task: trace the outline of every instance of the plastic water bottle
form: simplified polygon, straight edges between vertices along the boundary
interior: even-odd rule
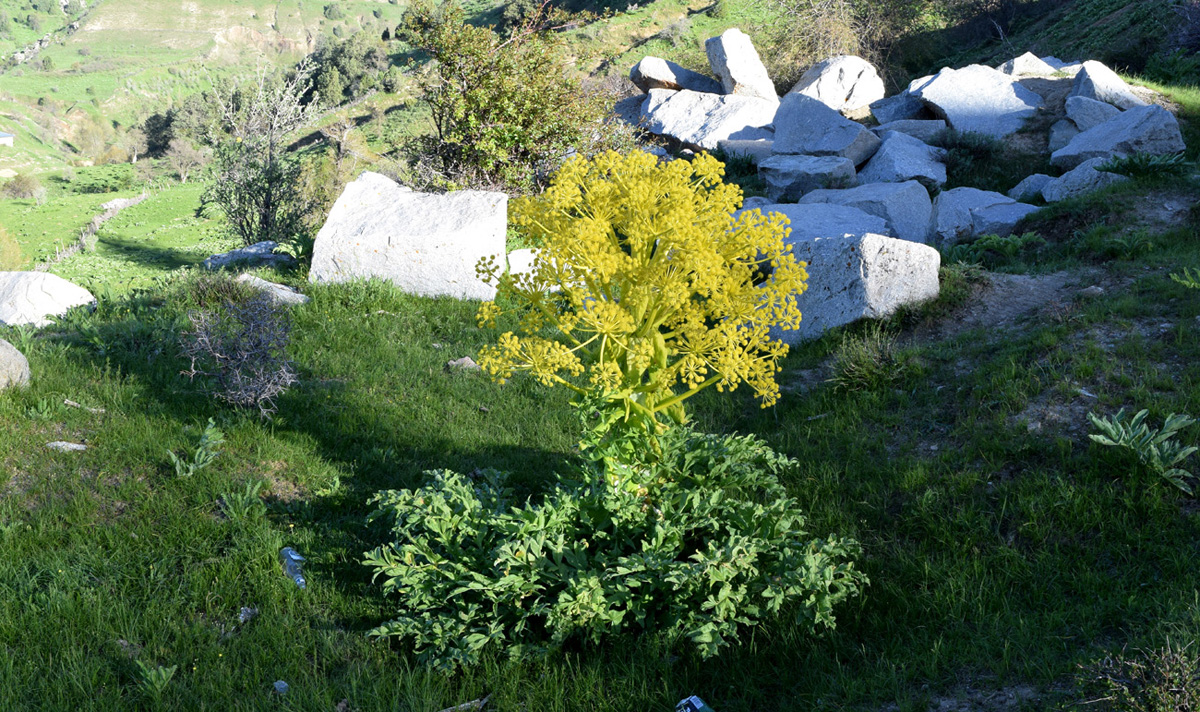
[[[306,581],[301,570],[301,564],[306,559],[302,556],[291,547],[286,547],[281,550],[280,555],[284,573],[293,580],[298,587],[302,589],[306,589]]]
[[[676,706],[676,712],[715,712],[710,706],[697,696],[691,696],[679,702]]]

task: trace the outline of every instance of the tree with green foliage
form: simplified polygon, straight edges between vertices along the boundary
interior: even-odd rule
[[[205,191],[204,202],[215,204],[223,210],[231,230],[247,244],[268,240],[284,243],[297,239],[304,230],[304,217],[307,211],[299,186],[301,166],[297,152],[289,148],[288,141],[294,132],[310,123],[316,114],[316,103],[304,104],[302,100],[311,85],[312,64],[306,61],[289,73],[281,75],[262,69],[252,78],[235,83],[216,82],[210,95],[217,114],[217,122],[209,127],[209,143],[215,147],[216,178]]]
[[[328,105],[337,105],[343,101],[360,97],[380,85],[381,77],[390,67],[390,60],[387,52],[381,41],[372,33],[360,31],[347,38],[324,43],[312,56],[314,67],[314,87]]]
[[[422,99],[431,110],[435,134],[417,142],[418,162],[432,157],[435,169],[447,185],[501,185],[519,189],[533,185],[548,168],[584,145],[601,126],[604,113],[601,98],[582,91],[578,82],[564,74],[560,39],[534,24],[504,39],[489,27],[477,27],[466,23],[463,8],[452,2],[435,7],[423,2],[410,8],[400,29],[404,40],[434,60],[420,80]]]

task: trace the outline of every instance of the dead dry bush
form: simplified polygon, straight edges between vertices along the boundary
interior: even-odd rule
[[[226,303],[220,308],[198,310],[188,313],[191,329],[181,338],[181,351],[190,361],[190,367],[182,373],[192,379],[199,376],[204,377],[213,396],[230,404],[241,407],[256,407],[265,418],[276,410],[275,399],[297,380],[296,368],[286,353],[290,338],[291,323],[287,309],[276,306],[267,294],[256,293],[243,301]]]

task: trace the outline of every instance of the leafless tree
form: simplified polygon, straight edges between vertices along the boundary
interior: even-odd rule
[[[292,72],[281,76],[262,68],[250,79],[234,83],[216,82],[212,94],[218,120],[209,129],[209,140],[216,148],[217,177],[205,193],[205,200],[221,206],[234,232],[247,244],[268,240],[283,242],[293,239],[301,229],[305,212],[298,180],[301,165],[288,143],[295,132],[311,123],[317,112],[317,98],[305,104],[303,100],[311,85],[312,63],[305,60]]]

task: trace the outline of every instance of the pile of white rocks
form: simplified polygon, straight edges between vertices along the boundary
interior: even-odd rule
[[[902,243],[943,248],[987,234],[1009,235],[1039,207],[1032,202],[1054,203],[1106,187],[1127,178],[1101,169],[1110,160],[1139,153],[1172,154],[1185,149],[1177,121],[1168,110],[1148,102],[1104,64],[1092,61],[1072,63],[1027,53],[996,68],[980,65],[949,69],[915,80],[890,98],[876,69],[860,57],[838,56],[816,64],[780,99],[748,37],[731,29],[706,43],[712,78],[648,56],[632,68],[630,77],[641,90],[640,126],[694,150],[720,148],[729,154],[750,157],[766,187],[767,199],[749,199],[745,207],[786,214],[792,222],[791,244],[797,257],[810,262],[810,292],[801,299],[806,327],[787,340],[811,338],[827,328],[865,316],[882,316],[910,302],[936,296],[937,250]],[[1051,162],[1063,175],[1031,175],[1005,194],[965,187],[943,190],[947,180],[944,150],[931,145],[944,130],[979,133],[1002,141],[1026,127],[1027,121],[1045,110],[1067,114],[1050,132]],[[877,245],[889,258],[874,262],[867,255]],[[822,304],[835,302],[837,315],[826,318]],[[1064,93],[1069,93],[1065,107],[1048,104]],[[1059,82],[1071,83],[1069,92],[1051,90]],[[820,294],[840,296],[821,301]]]
[[[977,64],[918,79],[890,98],[876,69],[858,56],[835,56],[812,67],[780,98],[749,37],[735,28],[706,41],[711,77],[659,58],[646,57],[631,69],[631,79],[645,94],[636,100],[641,127],[695,150],[720,149],[752,158],[767,188],[768,198],[749,198],[743,208],[787,215],[791,225],[790,245],[796,257],[809,264],[809,288],[801,298],[802,329],[777,334],[792,343],[820,336],[827,330],[859,319],[884,317],[900,307],[938,296],[939,249],[986,234],[1007,235],[1039,207],[1029,201],[1055,202],[1125,179],[1100,169],[1107,160],[1140,152],[1173,153],[1184,149],[1177,122],[1167,110],[1147,103],[1111,71],[1095,61],[1071,64],[1027,54],[994,68]],[[503,194],[473,191],[436,195],[414,192],[379,174],[365,173],[346,188],[316,239],[310,281],[337,282],[373,277],[386,278],[412,294],[490,300],[495,290],[476,276],[475,264],[486,257],[517,272],[530,269],[535,256],[529,249],[505,253],[507,199]],[[1030,176],[1006,195],[965,186],[946,191],[946,152],[930,144],[946,128],[1004,139],[1022,129],[1039,111],[1054,110],[1030,78],[1073,83],[1051,163],[1066,172],[1060,176]],[[862,122],[873,116],[877,127]]]

